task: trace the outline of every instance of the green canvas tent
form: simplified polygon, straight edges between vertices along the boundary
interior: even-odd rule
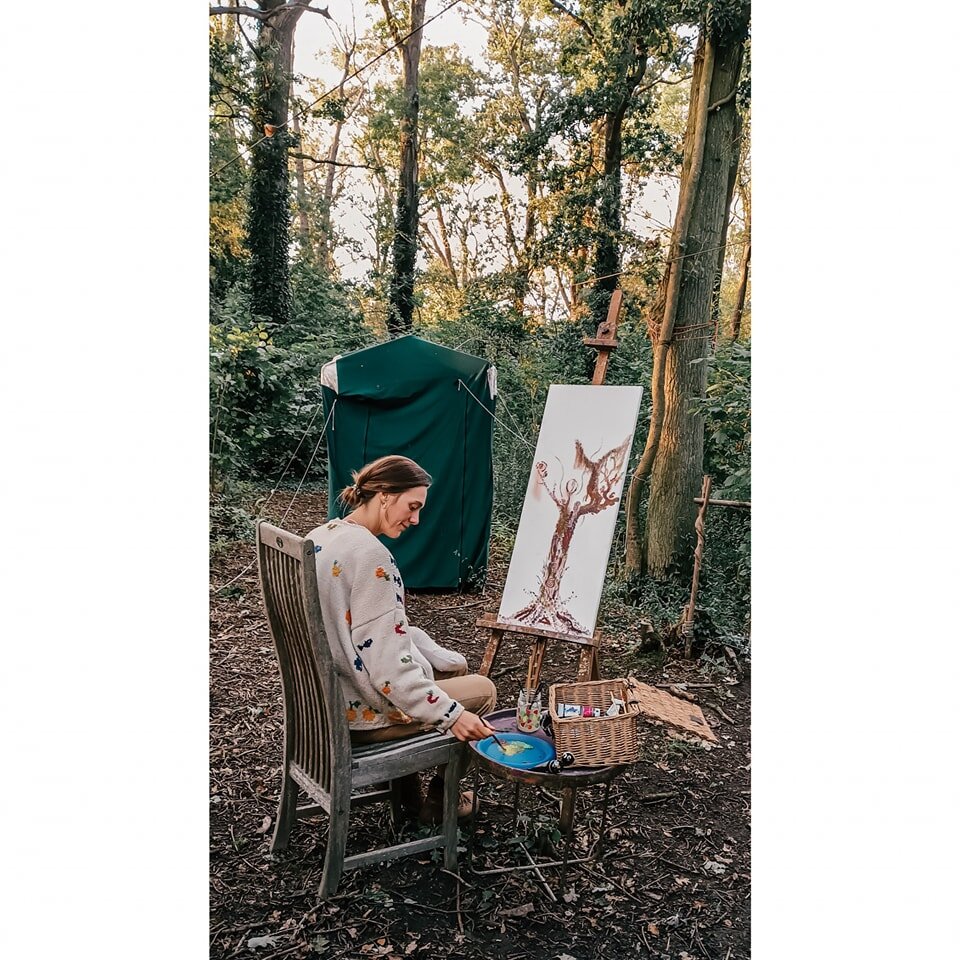
[[[398,454],[410,457],[431,474],[433,481],[419,524],[396,540],[382,539],[395,556],[406,585],[411,588],[458,588],[477,582],[486,570],[493,498],[492,435],[497,371],[488,361],[409,335],[338,357],[323,367],[321,379],[329,458],[329,519],[344,511],[336,497],[353,480],[350,472],[383,455]]]

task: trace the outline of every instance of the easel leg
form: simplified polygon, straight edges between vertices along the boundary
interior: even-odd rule
[[[597,647],[584,647],[581,651],[577,679],[581,682],[600,680],[599,657]]]
[[[528,665],[527,683],[526,689],[530,690],[534,689],[538,685],[547,643],[547,639],[538,637],[534,640]]]
[[[498,653],[498,649],[504,633],[502,630],[492,629],[490,639],[487,644],[479,671],[480,676],[489,676],[492,669]]]

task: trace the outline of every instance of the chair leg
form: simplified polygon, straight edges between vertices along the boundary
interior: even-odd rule
[[[402,820],[403,785],[399,778],[395,778],[389,782],[390,791],[390,811],[392,827],[396,830],[400,827]]]
[[[328,830],[324,867],[318,895],[321,901],[336,895],[342,873],[346,849],[350,808],[348,787],[346,802],[332,798]]]
[[[463,761],[465,750],[465,744],[458,744],[451,752],[451,758],[446,767],[444,775],[444,797],[442,835],[443,833],[444,867],[448,870],[455,871],[457,867],[458,820],[457,816],[460,796],[459,783],[464,767]]]
[[[288,772],[284,769],[282,776],[282,784],[275,825],[270,847],[271,853],[286,849],[291,831],[296,819],[296,812],[299,795],[299,788],[295,781],[290,777]]]

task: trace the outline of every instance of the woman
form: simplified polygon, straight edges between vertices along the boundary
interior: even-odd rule
[[[353,473],[354,483],[343,490],[339,499],[353,510],[342,520],[333,520],[309,533],[317,555],[317,576],[324,625],[339,673],[353,743],[369,743],[410,736],[431,729],[449,731],[461,741],[480,740],[493,730],[480,718],[496,705],[496,688],[487,677],[466,673],[466,659],[435,644],[427,634],[407,623],[403,584],[394,558],[376,536],[399,537],[408,527],[417,525],[432,479],[417,463],[403,456],[386,456]],[[403,805],[410,813],[419,808],[421,823],[438,823],[442,816],[443,775],[433,777],[422,803],[416,774],[403,780]],[[459,815],[468,815],[473,797],[462,794]]]

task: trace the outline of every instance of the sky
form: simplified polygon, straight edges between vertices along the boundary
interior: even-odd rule
[[[336,254],[342,277],[349,280],[364,277],[370,266],[371,240],[367,231],[362,209],[372,203],[373,195],[360,170],[346,173],[350,186],[344,190],[344,198],[333,212],[334,222],[346,236],[361,243],[366,255],[358,257],[355,252],[340,247]],[[319,81],[324,91],[339,84],[341,70],[330,62],[330,53],[335,47],[335,33],[332,23],[323,16],[304,14],[297,25],[294,66],[295,72],[307,80]],[[455,45],[479,67],[484,66],[485,29],[459,4],[443,13],[424,27],[424,46]],[[660,233],[663,224],[673,223],[676,180],[652,180],[642,188],[642,196],[627,213],[626,226],[642,237]],[[352,0],[349,4],[329,6],[339,28],[361,35],[382,15],[381,5]],[[370,69],[373,76],[384,77],[387,69],[397,70],[398,54],[392,53]],[[450,0],[427,0],[425,22],[445,8]],[[507,185],[519,197],[524,194],[520,181],[507,175]],[[475,231],[479,243],[483,244],[482,227]],[[302,97],[306,92],[306,82],[298,87]],[[491,182],[487,192],[494,193],[496,188]],[[644,220],[644,212],[649,214],[650,220]]]

